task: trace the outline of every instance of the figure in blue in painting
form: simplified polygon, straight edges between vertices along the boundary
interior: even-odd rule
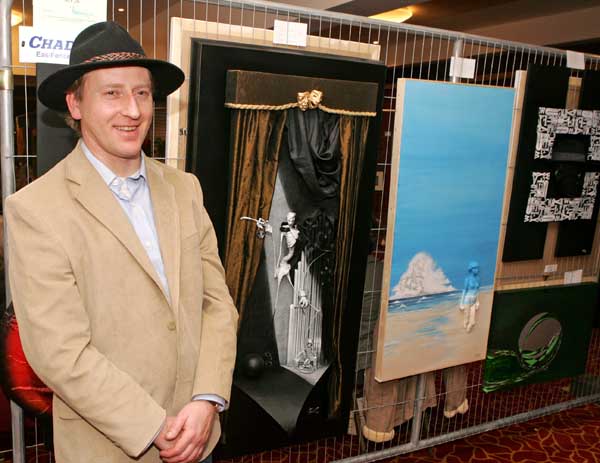
[[[463,313],[463,325],[467,332],[471,331],[475,324],[475,315],[479,307],[480,274],[480,268],[478,262],[474,261],[471,261],[468,266],[468,273],[465,279],[464,287],[461,298],[460,309]]]

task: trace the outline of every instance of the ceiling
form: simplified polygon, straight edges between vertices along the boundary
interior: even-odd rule
[[[600,5],[600,0],[443,0],[432,0],[399,2],[395,0],[355,0],[337,5],[330,10],[347,13],[368,16],[399,7],[401,3],[412,6],[413,16],[407,23],[424,26],[461,31],[497,24],[511,22],[541,16],[547,16],[568,11],[592,7]]]
[[[580,11],[583,22],[588,13],[600,14],[600,0],[412,0],[282,0],[286,3],[304,7],[325,9],[338,12],[363,16],[369,16],[400,7],[408,6],[413,12],[413,17],[406,23],[417,25],[463,32],[469,32],[504,39],[553,46],[566,45],[571,49],[600,54],[600,21],[594,20],[583,34],[579,26],[576,13]],[[548,22],[552,27],[544,28],[544,18],[548,18]],[[518,30],[518,25],[527,30],[528,34]],[[538,31],[539,41],[531,40]],[[565,26],[559,23],[564,16]],[[569,35],[569,29],[573,29],[573,33]]]

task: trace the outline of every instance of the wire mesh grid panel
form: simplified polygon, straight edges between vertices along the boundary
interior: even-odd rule
[[[393,24],[366,18],[299,8],[261,1],[107,0],[107,17],[123,25],[142,45],[149,56],[164,59],[172,58],[173,27],[184,27],[172,18],[188,19],[194,33],[208,35],[213,39],[273,46],[272,32],[275,20],[304,23],[316,51],[323,53],[372,55],[374,49],[388,68],[377,161],[377,175],[372,201],[371,251],[365,284],[353,399],[347,434],[242,457],[233,461],[304,461],[365,460],[381,458],[454,439],[569,406],[598,399],[599,330],[593,332],[585,375],[490,393],[483,393],[483,361],[458,367],[450,372],[433,372],[405,381],[390,394],[386,393],[368,403],[365,398],[376,348],[375,332],[379,315],[382,283],[382,262],[385,251],[392,160],[397,84],[399,78],[439,81],[451,81],[452,56],[475,59],[473,77],[463,83],[501,87],[515,87],[518,71],[525,71],[529,63],[566,67],[566,57],[563,51],[431,29]],[[36,65],[21,63],[13,52],[15,145],[14,160],[16,189],[33,181],[37,176],[36,109]],[[154,121],[144,146],[145,153],[155,158],[171,160],[182,169],[185,163],[186,120],[182,120],[173,134],[170,102],[156,101]],[[28,417],[25,423],[28,461],[50,461],[52,457],[44,443],[48,432],[37,419]],[[367,414],[377,409],[394,431],[382,437],[381,442],[365,439],[361,432]],[[469,409],[450,418],[444,415],[444,404],[457,393],[468,401]],[[13,2],[13,8],[23,13],[23,26],[33,25],[31,0]],[[12,442],[5,428],[0,443],[0,457],[9,458]],[[599,70],[600,57],[587,56],[587,69]],[[595,277],[600,269],[599,256],[595,256],[588,275]],[[18,43],[17,28],[12,28],[13,51]],[[281,45],[285,50],[302,51],[301,47]],[[578,78],[583,74],[574,70],[571,75]],[[577,266],[575,260],[567,266]],[[168,138],[175,137],[173,145]]]

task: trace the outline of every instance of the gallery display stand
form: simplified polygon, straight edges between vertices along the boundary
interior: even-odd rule
[[[401,379],[382,382],[376,381],[373,367],[366,368],[363,403],[361,408],[363,419],[360,424],[360,430],[363,438],[369,441],[378,443],[390,441],[396,436],[395,429],[415,417],[415,412],[422,413],[427,409],[437,407],[443,403],[445,418],[450,419],[468,412],[467,388],[468,384],[467,368],[463,364],[443,370],[441,374],[444,387],[444,393],[436,391],[436,372],[428,372],[420,375],[420,380],[424,382],[423,395],[419,397],[417,385],[419,379],[417,375]]]

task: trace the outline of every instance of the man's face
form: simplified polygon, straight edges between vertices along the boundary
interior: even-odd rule
[[[85,73],[79,99],[72,93],[67,94],[66,100],[72,117],[81,122],[81,134],[86,144],[95,155],[109,165],[122,160],[136,159],[140,155],[141,147],[151,123],[153,111],[152,84],[149,71],[141,67],[117,67],[97,70]]]

